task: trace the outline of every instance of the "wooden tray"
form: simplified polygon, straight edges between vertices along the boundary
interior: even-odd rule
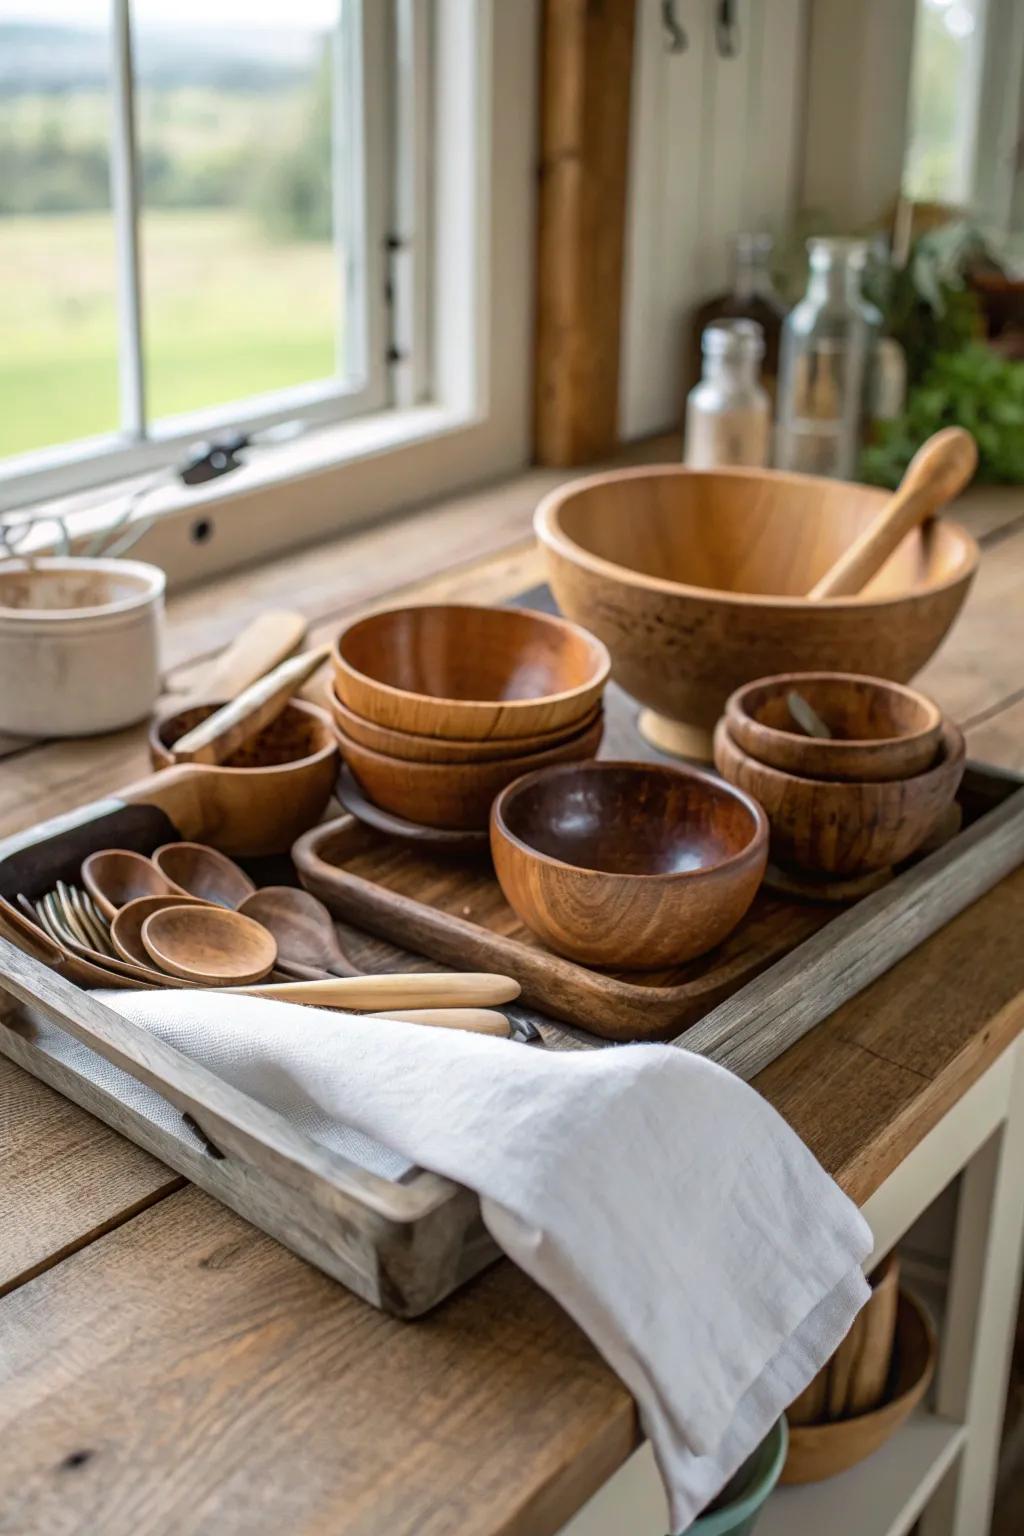
[[[377,1307],[406,1318],[426,1311],[498,1256],[472,1192],[415,1167],[390,1180],[316,1144],[280,1117],[0,937],[0,1051],[141,1146]],[[709,984],[699,969],[691,972],[687,1020],[714,1000],[722,986],[739,989],[679,1036],[682,1042],[750,1078],[826,1015],[1024,861],[1024,793],[1012,794],[1018,781],[980,769],[969,776],[965,802],[978,819],[951,843],[848,911],[804,913],[810,935],[801,944],[791,923],[786,943],[797,946],[773,964],[763,946],[756,964],[770,967],[745,987],[739,983],[755,966],[734,946],[732,979]],[[60,879],[76,880],[84,856],[103,847],[120,846],[148,853],[165,840],[214,838],[223,810],[208,795],[198,797],[174,767],[126,790],[0,843],[0,894],[38,896]],[[464,968],[476,964],[470,941],[514,946],[531,997],[529,946],[473,923],[460,910],[445,915],[423,899],[401,904],[410,917],[407,945],[446,952]],[[344,934],[353,958],[367,969],[410,968],[409,955],[367,935],[366,929],[395,933],[390,914],[396,894],[369,888],[373,899],[358,904],[359,927]],[[159,1116],[130,1093],[98,1082],[94,1068],[108,1062],[158,1095]],[[601,1044],[594,1036],[538,1017],[548,1048]],[[406,850],[392,845],[380,868],[408,869]],[[258,884],[281,881],[282,868],[247,866]],[[658,986],[632,984],[645,1010]],[[453,869],[448,865],[436,874],[452,890]],[[337,824],[319,835],[328,842],[340,834]]]
[[[574,1026],[574,1033],[618,1041],[675,1037],[824,929],[827,948],[841,932],[855,933],[880,910],[898,931],[879,940],[890,964],[915,943],[896,947],[910,932],[897,919],[919,886],[903,871],[875,893],[845,907],[763,887],[736,932],[710,954],[671,970],[640,973],[600,971],[550,953],[522,924],[505,901],[487,858],[460,858],[397,840],[345,816],[307,833],[292,850],[300,881],[338,915],[408,950],[450,965],[503,971],[521,981],[524,1003],[548,1017]],[[979,849],[973,827],[1022,784],[1018,777],[976,767],[966,777],[962,793],[963,829],[944,848],[942,869],[970,858],[983,879],[992,854],[986,840]],[[601,757],[659,759],[635,729],[636,704],[613,685],[606,695],[606,731]],[[940,921],[949,920],[958,889],[955,881],[929,898]],[[1020,831],[1008,846],[1016,863],[1023,855],[1024,813],[1024,797],[1018,804]],[[753,999],[772,994],[774,971]],[[861,944],[875,943],[874,928],[865,926]]]

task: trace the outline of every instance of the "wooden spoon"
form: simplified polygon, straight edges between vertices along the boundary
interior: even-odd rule
[[[358,1012],[383,1013],[394,1016],[393,1011],[426,1008],[490,1008],[514,1001],[520,991],[519,984],[510,977],[489,973],[422,973],[392,973],[361,977],[285,983],[267,982],[230,989],[237,994]]]
[[[283,610],[268,610],[249,622],[224,651],[213,660],[204,662],[187,674],[180,674],[176,680],[179,696],[170,706],[176,713],[198,705],[232,699],[298,648],[306,635],[306,620],[298,612]]]
[[[270,886],[258,890],[239,905],[239,912],[259,922],[273,934],[278,946],[279,964],[309,979],[325,976],[352,977],[362,974],[345,953],[338,939],[331,914],[326,905],[307,891],[285,886]]]
[[[509,1022],[503,1014],[495,1010],[479,1008],[432,1009],[428,1008],[374,1012],[371,1016],[437,1027],[458,1029],[487,1034],[503,1038],[510,1038],[513,1032]]]
[[[240,986],[259,981],[272,971],[277,957],[277,945],[271,934],[258,923],[231,910],[200,904],[163,906],[143,919],[141,927],[142,943],[153,962],[165,972],[200,986]]]
[[[151,860],[175,890],[221,907],[236,908],[257,890],[255,885],[233,860],[216,850],[199,843],[179,842],[163,845],[155,850]]]
[[[959,427],[948,427],[936,433],[926,441],[913,457],[896,492],[871,524],[849,547],[807,595],[813,601],[857,594],[878,571],[910,531],[930,518],[965,487],[974,473],[977,463],[977,447],[970,433]]]
[[[109,849],[93,853],[84,860],[81,871],[82,881],[105,917],[112,922],[120,908],[141,897],[174,894],[178,889],[148,858],[134,851],[122,849]]]
[[[316,650],[287,660],[202,721],[177,741],[171,750],[173,761],[212,764],[222,764],[275,720],[300,686],[324,663],[330,647],[322,646]]]
[[[174,905],[209,906],[194,897],[183,894],[167,894],[139,897],[129,902],[118,911],[113,920],[110,931],[112,944],[117,955],[124,960],[148,968],[152,967],[151,958],[142,941],[142,924],[152,913],[165,907]]]

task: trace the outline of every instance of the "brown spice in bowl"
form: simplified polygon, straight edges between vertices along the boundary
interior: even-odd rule
[[[221,766],[232,768],[262,768],[282,765],[311,756],[322,747],[322,734],[315,719],[289,707],[258,735],[243,746]],[[214,712],[216,705],[201,705],[168,719],[160,728],[159,737],[164,746],[171,750],[175,742]]]

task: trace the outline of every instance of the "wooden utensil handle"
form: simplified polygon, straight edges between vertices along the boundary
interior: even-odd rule
[[[513,1001],[520,993],[519,984],[509,977],[487,973],[434,973],[427,972],[380,975],[287,983],[263,983],[228,990],[234,993],[318,1006],[369,1012],[381,1012],[393,1009],[492,1007]]]
[[[232,699],[297,649],[306,635],[306,621],[300,613],[286,610],[271,610],[261,614],[245,627],[232,643],[206,669],[200,687],[189,690],[188,702],[175,704],[175,708],[184,709],[194,704]]]
[[[468,1008],[435,1008],[375,1011],[371,1016],[436,1027],[463,1030],[505,1038],[511,1037],[512,1031],[508,1021],[504,1015],[494,1009]]]
[[[911,530],[925,521],[962,490],[972,476],[977,464],[977,447],[970,433],[960,427],[948,427],[930,437],[914,456],[896,492],[879,515],[810,591],[809,598],[813,601],[857,594],[877,572]]]
[[[278,716],[298,687],[321,666],[328,653],[328,647],[320,647],[313,651],[287,660],[246,689],[238,696],[199,724],[176,743],[172,754],[176,762],[224,763],[247,741],[260,732]]]

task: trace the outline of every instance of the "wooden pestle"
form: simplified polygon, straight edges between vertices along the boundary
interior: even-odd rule
[[[879,570],[909,532],[932,517],[941,506],[952,499],[969,483],[977,464],[977,447],[970,433],[959,427],[948,427],[936,433],[925,442],[912,459],[896,492],[872,523],[859,536],[807,594],[812,601],[858,594]]]

